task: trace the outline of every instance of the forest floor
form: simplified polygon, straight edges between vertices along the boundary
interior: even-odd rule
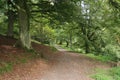
[[[77,53],[67,51],[63,49],[58,46],[54,46],[59,50],[53,52],[51,48],[47,46],[42,45],[33,43],[33,48],[37,51],[35,52],[42,54],[43,59],[39,57],[39,54],[38,55],[37,53],[38,57],[31,58],[31,56],[29,60],[26,60],[26,58],[33,54],[31,54],[27,52],[22,49],[13,47],[12,45],[16,42],[15,41],[14,39],[9,39],[8,41],[8,38],[0,36],[0,67],[6,62],[12,62],[14,61],[13,69],[12,70],[2,74],[0,74],[0,80],[93,80],[93,79],[89,77],[94,73],[97,68],[105,69],[109,69],[110,67],[110,65],[105,63],[100,62],[85,56],[86,55],[80,54],[75,54]],[[20,60],[21,58],[21,62],[17,61],[18,59]]]

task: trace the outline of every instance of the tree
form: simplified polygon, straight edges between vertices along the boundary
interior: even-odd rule
[[[31,41],[30,32],[30,28],[29,15],[29,9],[27,4],[27,0],[18,0],[17,5],[18,3],[18,20],[19,24],[20,36],[20,44],[23,48],[24,47],[28,49],[31,49]]]
[[[7,14],[8,16],[8,27],[7,36],[12,37],[13,37],[13,33],[14,25],[15,16],[15,12],[12,10],[14,10],[14,6],[11,0],[7,0],[8,10]]]

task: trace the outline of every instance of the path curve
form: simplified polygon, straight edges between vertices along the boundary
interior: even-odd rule
[[[44,76],[43,76],[41,80],[94,80],[90,78],[90,75],[94,73],[95,69],[98,68],[106,69],[110,67],[109,65],[101,63],[102,62],[96,61],[81,54],[79,54],[67,51],[58,46],[54,46],[60,51],[59,53],[60,55],[54,58],[54,61],[56,61],[56,63],[52,65],[52,66],[49,71],[48,70]]]
[[[61,48],[58,46],[55,47],[60,51],[58,51],[54,53],[49,53],[51,54],[44,53],[43,55],[45,59],[37,59],[33,61],[31,61],[25,64],[19,65],[17,65],[11,73],[3,74],[5,75],[0,76],[0,80],[94,80],[90,78],[90,75],[94,73],[95,69],[98,68],[106,69],[110,68],[110,66],[104,63],[102,63],[98,61],[92,59],[81,54],[77,54],[72,52],[66,51],[67,50]]]

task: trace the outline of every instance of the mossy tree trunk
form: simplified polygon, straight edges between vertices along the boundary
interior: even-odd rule
[[[25,48],[30,49],[31,49],[31,41],[30,32],[30,28],[29,15],[29,10],[26,2],[28,1],[25,0],[18,0],[18,18],[20,30],[20,44],[22,45],[19,45]]]

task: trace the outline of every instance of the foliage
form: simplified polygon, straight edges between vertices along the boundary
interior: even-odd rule
[[[32,34],[34,37],[33,38],[38,41],[42,43],[44,43],[49,44],[53,42],[55,37],[55,33],[54,30],[46,25],[45,27],[38,27],[37,25],[35,30],[37,30],[32,33]]]
[[[5,14],[1,11],[0,14],[0,34],[6,34],[6,32],[7,26],[6,28],[7,24],[6,26],[6,20],[7,18]],[[3,22],[4,22],[4,23],[3,24]]]
[[[111,70],[106,70],[102,71],[104,70],[100,70],[96,71],[99,72],[91,77],[94,78],[96,80],[119,80],[120,78],[120,67],[117,67],[113,68],[109,69]]]
[[[85,1],[81,0],[82,1],[77,1],[74,6],[76,7],[76,11],[73,12],[77,13],[74,15],[74,20],[77,25],[67,22],[67,25],[61,25],[64,27],[61,29],[56,30],[58,31],[59,30],[58,36],[60,36],[56,39],[60,41],[62,40],[64,44],[66,40],[67,41],[69,42],[65,45],[70,44],[70,39],[69,36],[72,31],[73,33],[72,32],[73,39],[72,39],[72,44],[71,44],[73,49],[71,50],[78,50],[76,51],[83,50],[87,53],[95,53],[93,54],[103,56],[107,57],[107,56],[111,58],[114,62],[115,61],[119,60],[119,48],[120,50],[119,43],[119,38],[120,32],[118,28],[119,28],[119,22],[120,22],[118,17],[114,17],[117,15],[115,15],[116,11],[112,9],[109,5],[107,0],[105,1],[100,0],[96,2],[95,0],[90,1],[84,0]],[[71,26],[73,27],[70,27]],[[70,48],[70,45],[69,46]]]

